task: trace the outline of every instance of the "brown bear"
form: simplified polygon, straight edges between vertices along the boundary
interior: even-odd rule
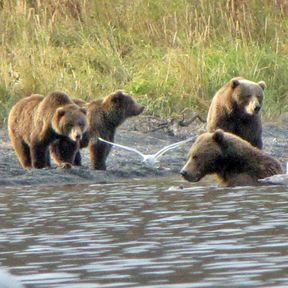
[[[213,98],[208,112],[207,121],[207,128],[208,132],[212,132],[219,128],[237,135],[251,143],[254,146],[262,150],[262,128],[260,111],[263,101],[263,91],[266,87],[265,82],[261,81],[257,83],[247,80],[241,77],[237,77],[232,79],[227,83],[217,92]]]
[[[106,170],[106,160],[111,149],[111,145],[101,142],[97,137],[101,137],[113,143],[116,129],[121,124],[129,117],[138,115],[143,112],[144,107],[135,102],[132,97],[126,94],[122,91],[116,91],[102,99],[93,101],[87,104],[88,131],[83,136],[83,138],[80,142],[82,148],[88,147],[90,152],[91,164],[93,169],[102,170]],[[66,157],[73,151],[73,143],[69,143],[68,141],[63,141],[57,145],[59,146],[53,149],[53,158],[60,159],[65,162]],[[75,158],[74,165],[81,165],[81,157],[78,151]],[[65,151],[69,151],[65,156]]]
[[[88,124],[86,114],[86,110],[73,103],[69,96],[61,92],[55,92],[45,97],[38,95],[32,95],[21,100],[13,106],[9,114],[8,121],[8,128],[11,141],[23,168],[42,168],[50,165],[50,160],[48,146],[59,139],[66,138],[78,143],[78,147],[83,134],[88,129]],[[66,167],[73,163],[73,158],[70,163],[56,163],[60,166]]]
[[[180,172],[185,179],[192,182],[197,182],[203,177],[208,174],[216,174],[219,182],[225,186],[237,186],[256,185],[260,183],[256,180],[278,174],[283,173],[280,163],[269,155],[255,147],[245,140],[231,133],[219,129],[214,132],[206,132],[198,137],[190,150],[187,162]]]
[[[81,156],[79,151],[80,149],[80,141],[76,141],[76,142],[72,140],[67,137],[60,137],[50,145],[50,152],[53,159],[56,163],[71,163],[72,165],[79,166],[81,165]],[[76,98],[71,100],[77,105],[82,108],[86,108],[84,109],[87,110],[87,105],[88,103],[81,99]],[[87,132],[85,132],[82,136],[82,138],[87,136]]]

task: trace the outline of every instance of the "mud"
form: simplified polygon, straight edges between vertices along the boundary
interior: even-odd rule
[[[60,169],[52,162],[52,168],[37,170],[23,170],[10,143],[6,127],[0,128],[0,186],[47,185],[73,184],[88,183],[108,183],[130,178],[173,176],[178,175],[187,158],[187,154],[192,143],[185,144],[163,155],[160,159],[160,167],[155,168],[147,166],[141,162],[138,156],[131,152],[114,148],[110,154],[107,161],[107,171],[97,171],[90,169],[89,153],[87,149],[81,150],[83,162],[83,166],[70,169]],[[164,146],[199,134],[205,131],[205,124],[201,120],[197,118],[191,123],[186,123],[172,119],[161,119],[144,116],[128,120],[118,130],[116,135],[115,142],[136,148],[144,153],[151,154],[156,152]],[[286,127],[273,124],[265,124],[263,136],[264,140],[264,150],[280,160],[284,168],[288,159],[288,150],[287,131]]]

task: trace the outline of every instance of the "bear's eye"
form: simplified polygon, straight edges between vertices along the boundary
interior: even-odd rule
[[[192,159],[195,160],[199,159],[198,158],[198,156],[197,155],[193,155]]]
[[[73,124],[67,124],[66,127],[69,131],[70,130],[73,128]]]
[[[83,129],[85,127],[85,123],[83,122],[79,122],[79,124],[78,124],[81,129]]]
[[[122,99],[121,100],[121,96],[119,95],[117,95],[113,97],[112,101],[116,104],[120,104]]]

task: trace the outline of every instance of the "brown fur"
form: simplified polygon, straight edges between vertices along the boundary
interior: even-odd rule
[[[135,102],[131,96],[125,94],[121,91],[117,91],[107,96],[101,101],[92,101],[88,106],[88,114],[87,114],[89,126],[88,131],[89,139],[89,143],[85,142],[83,146],[87,144],[90,152],[91,165],[95,169],[102,170],[106,170],[106,160],[111,149],[111,146],[98,140],[97,137],[101,137],[113,143],[116,130],[116,128],[122,124],[128,117],[136,116],[143,112],[144,107]]]
[[[252,145],[261,149],[263,145],[262,142],[262,129],[260,109],[261,109],[263,100],[263,91],[265,87],[265,83],[263,81],[256,83],[240,77],[232,79],[217,92],[212,100],[208,113],[207,122],[207,128],[208,132],[212,132],[219,128],[237,135],[251,143]]]
[[[72,101],[77,105],[84,108],[87,107],[87,102],[84,101],[84,100],[76,98],[72,99]]]
[[[93,101],[87,104],[87,115],[89,127],[87,133],[85,133],[81,142],[81,148],[88,147],[90,154],[91,164],[93,169],[102,170],[106,170],[106,160],[109,154],[111,146],[96,139],[100,137],[109,141],[113,142],[116,129],[121,124],[129,117],[139,115],[144,109],[144,107],[135,102],[132,97],[121,91],[116,91],[103,99]],[[81,159],[80,152],[76,154],[74,165],[81,165]],[[66,150],[70,150],[73,151],[73,146],[66,141],[59,144],[66,147]],[[53,157],[57,157],[65,160],[65,155],[58,153],[56,156],[54,153]]]
[[[60,92],[55,92],[45,97],[38,95],[32,95],[21,100],[13,106],[10,112],[8,120],[8,129],[12,144],[23,168],[42,168],[50,165],[49,151],[48,148],[51,143],[63,137],[68,138],[76,142],[80,140],[87,127],[87,119],[85,115],[86,111],[73,103],[69,96]],[[65,167],[68,163],[58,163],[57,164]]]
[[[212,133],[208,132],[199,136],[194,144],[193,144],[189,153],[189,157],[187,162],[181,171],[182,176],[187,180],[195,183],[208,174],[216,174],[220,183],[226,186],[237,186],[258,185],[257,180],[277,174],[283,173],[280,162],[268,155],[264,152],[254,147],[249,143],[241,138],[231,133],[224,132],[224,131],[220,129]]]
[[[73,141],[66,137],[61,137],[52,143],[50,147],[50,152],[53,159],[56,163],[69,163],[72,165],[80,166],[81,164],[81,156],[79,151],[80,149],[80,141]],[[87,112],[87,104],[88,103],[81,99],[75,98],[71,100],[77,105],[82,108],[84,108]],[[87,138],[87,132],[84,132],[82,136]]]

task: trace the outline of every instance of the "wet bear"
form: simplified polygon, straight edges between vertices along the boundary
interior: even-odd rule
[[[258,179],[260,179],[274,175],[283,173],[281,165],[278,161],[261,150],[257,149],[245,140],[231,133],[219,129],[214,132],[208,132],[200,135],[192,146],[190,150],[187,162],[181,171],[182,176],[187,180],[193,182],[197,182],[208,174],[216,174],[219,182],[225,186],[237,186],[258,185]]]

